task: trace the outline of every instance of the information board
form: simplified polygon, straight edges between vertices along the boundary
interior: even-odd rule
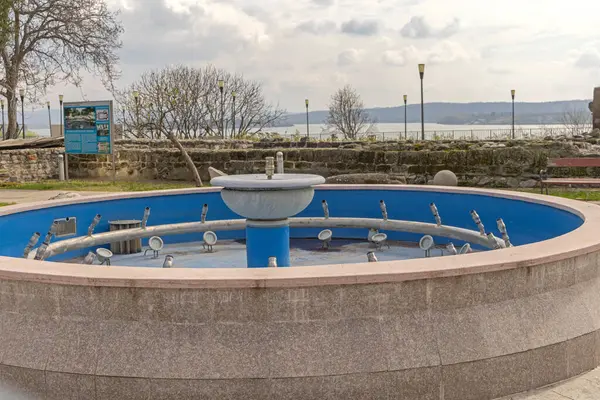
[[[99,101],[95,102],[79,102],[63,103],[65,152],[68,154],[113,154],[113,143],[112,139],[113,127],[113,110],[112,101]]]

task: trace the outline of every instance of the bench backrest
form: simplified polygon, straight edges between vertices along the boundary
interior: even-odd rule
[[[547,165],[550,167],[600,167],[600,158],[594,158],[591,157],[587,158],[561,158],[549,159]]]

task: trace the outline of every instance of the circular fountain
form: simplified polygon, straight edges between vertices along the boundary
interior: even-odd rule
[[[211,180],[212,186],[222,186],[221,196],[224,202],[233,212],[246,218],[246,242],[247,264],[248,268],[257,268],[268,267],[270,257],[275,257],[279,266],[285,267],[290,266],[290,247],[289,218],[303,211],[311,202],[314,196],[314,186],[324,183],[325,179],[319,175],[297,174],[273,174],[270,168],[272,158],[267,160],[267,174],[224,176],[216,177]]]
[[[393,394],[411,400],[470,400],[491,399],[544,386],[595,368],[600,361],[600,313],[600,239],[596,233],[600,218],[600,206],[574,201],[524,193],[452,187],[377,185],[321,185],[322,177],[273,174],[213,180],[219,187],[105,195],[5,207],[0,210],[0,240],[0,362],[3,380],[36,398],[279,398],[386,398]],[[98,249],[109,248],[111,243],[141,238],[155,254],[112,255],[109,267],[95,259]],[[320,262],[304,264],[290,255],[289,268],[280,268],[296,240],[311,240]],[[140,227],[110,231],[109,221],[142,218],[146,221]],[[229,258],[226,242],[232,243],[249,260]],[[361,252],[344,259],[343,241],[348,241]],[[140,259],[139,267],[123,267],[126,257]],[[403,258],[400,243],[410,243],[411,255]],[[186,264],[183,247],[195,255]]]

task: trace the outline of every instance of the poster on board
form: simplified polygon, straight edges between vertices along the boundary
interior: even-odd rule
[[[112,122],[113,118],[113,110],[112,101],[98,101],[94,102],[69,102],[63,104],[65,152],[68,154],[113,154],[113,142],[112,138],[113,126]]]

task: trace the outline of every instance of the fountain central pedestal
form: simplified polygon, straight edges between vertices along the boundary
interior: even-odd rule
[[[324,183],[325,179],[319,175],[299,174],[275,174],[270,176],[257,174],[255,175],[240,175],[216,177],[211,180],[211,184],[215,186],[222,186],[221,196],[225,203],[231,210],[247,219],[246,240],[247,266],[251,268],[260,268],[267,267],[270,257],[277,257],[277,266],[290,266],[289,231],[288,218],[301,212],[309,205],[314,196],[314,185]]]

